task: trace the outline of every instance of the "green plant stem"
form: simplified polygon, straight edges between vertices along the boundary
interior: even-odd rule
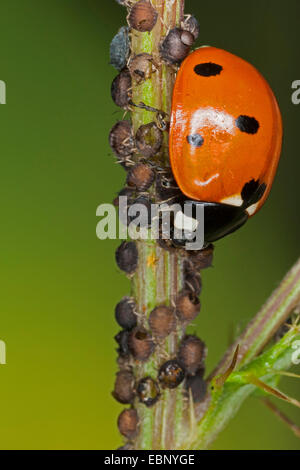
[[[172,91],[176,73],[175,69],[161,62],[159,51],[160,42],[170,29],[180,25],[183,18],[184,0],[152,0],[152,4],[158,14],[158,18],[155,28],[149,33],[141,33],[131,30],[131,55],[147,53],[153,56],[157,69],[149,79],[139,84],[133,82],[132,99],[135,104],[143,103],[154,108],[161,110],[170,115]],[[154,240],[137,241],[139,257],[138,269],[132,280],[132,293],[136,300],[139,311],[139,324],[148,327],[148,316],[153,308],[160,304],[174,305],[177,293],[182,287],[182,259],[180,254],[174,254],[160,248]],[[163,391],[161,398],[153,408],[147,408],[136,400],[135,404],[139,417],[139,433],[134,445],[134,449],[168,449],[175,448],[181,436],[185,410],[183,405],[182,390],[181,386],[174,390],[167,390]],[[159,367],[164,361],[175,356],[178,343],[183,333],[183,329],[178,327],[166,340],[156,345],[155,351],[147,363],[135,363],[133,368],[137,381],[143,377],[149,375],[156,379]],[[142,125],[155,121],[155,113],[134,106],[131,114],[134,132]],[[163,148],[156,158],[160,167],[169,167],[168,148],[168,136],[165,131]],[[150,188],[150,195],[155,198],[154,190]]]
[[[292,343],[300,337],[298,327],[293,328],[277,343],[272,347],[259,355],[265,345],[272,337],[276,331],[285,321],[300,303],[300,259],[287,274],[281,283],[242,334],[229,349],[214,372],[210,375],[211,392],[205,403],[195,409],[198,422],[192,442],[184,442],[183,448],[190,449],[198,448],[203,449],[209,446],[237,412],[245,399],[257,389],[251,382],[251,376],[267,381],[276,378],[276,371],[288,370],[292,365]],[[232,372],[223,386],[218,387],[216,379],[227,370],[232,360],[236,346],[240,346],[238,357],[237,370]]]

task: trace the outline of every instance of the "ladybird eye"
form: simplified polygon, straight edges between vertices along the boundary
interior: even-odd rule
[[[236,125],[242,133],[243,132],[250,134],[256,134],[260,126],[258,121],[253,117],[250,117],[246,115],[240,115],[236,120]]]
[[[208,63],[204,63],[196,65],[194,68],[195,73],[200,76],[207,77],[219,75],[223,69],[223,67],[217,64],[210,62]]]
[[[187,142],[191,145],[195,147],[201,147],[203,145],[204,141],[203,137],[199,134],[192,134],[187,136]]]

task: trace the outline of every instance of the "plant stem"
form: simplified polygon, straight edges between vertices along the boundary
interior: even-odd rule
[[[132,56],[142,53],[151,54],[154,59],[157,69],[149,79],[139,84],[133,84],[132,95],[132,100],[136,105],[142,102],[149,106],[161,110],[170,115],[172,91],[176,72],[174,68],[161,62],[159,51],[160,42],[170,29],[180,25],[183,18],[184,0],[152,0],[152,4],[158,14],[158,19],[156,25],[150,33],[140,33],[135,30],[131,31],[131,52]],[[139,260],[138,268],[132,280],[132,292],[138,306],[139,314],[139,324],[148,327],[147,319],[152,309],[161,304],[174,306],[177,293],[182,287],[182,258],[180,254],[169,252],[160,248],[154,240],[137,241]],[[134,443],[135,449],[170,449],[176,446],[176,442],[180,437],[184,411],[182,401],[182,387],[180,386],[175,390],[167,390],[163,391],[161,398],[154,407],[148,408],[136,400],[135,404],[139,417],[139,434]],[[183,333],[182,328],[178,327],[166,340],[156,345],[156,350],[147,363],[139,363],[134,365],[134,372],[137,381],[150,374],[154,379],[162,362],[175,356],[178,343]],[[134,132],[142,125],[152,122],[155,117],[154,113],[140,108],[134,107],[131,115]],[[157,158],[161,167],[169,167],[168,148],[168,134],[164,133],[164,143],[161,151]],[[153,197],[155,193],[150,191]]]

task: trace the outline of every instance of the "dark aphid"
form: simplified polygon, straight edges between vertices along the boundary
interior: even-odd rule
[[[205,344],[201,339],[196,336],[192,335],[186,335],[181,342],[179,349],[178,355],[178,359],[183,366],[188,374],[192,375],[196,373],[200,368],[203,368],[203,364],[206,356],[206,348]]]
[[[155,346],[150,333],[146,329],[142,327],[136,327],[131,331],[129,338],[129,347],[130,351],[135,359],[142,362],[146,362],[153,352],[155,348]]]
[[[184,265],[184,288],[185,290],[189,290],[198,296],[200,295],[202,288],[202,282],[201,277],[199,273],[192,269],[192,264],[189,262],[185,262]]]
[[[176,302],[176,314],[179,319],[184,323],[193,321],[196,318],[200,311],[201,306],[199,300],[195,294],[189,291],[182,291],[179,295]]]
[[[131,87],[132,85],[130,71],[125,67],[115,78],[112,83],[111,88],[111,94],[112,98],[116,105],[124,109],[128,109],[131,99]]]
[[[183,368],[177,360],[169,360],[162,365],[159,370],[158,379],[162,386],[162,387],[167,388],[173,389],[177,387],[184,379],[185,373]]]
[[[133,374],[129,371],[125,370],[117,373],[115,383],[114,390],[112,393],[113,397],[118,401],[123,404],[131,404],[135,397],[135,392],[134,388],[135,384],[135,380]]]
[[[132,408],[128,409],[126,409],[122,411],[118,418],[118,428],[121,434],[128,439],[132,439],[135,438],[138,432],[138,415],[136,410]]]
[[[151,208],[152,202],[150,198],[146,196],[140,196],[135,199],[132,203],[129,208],[128,217],[129,223],[131,223],[142,228],[150,228],[151,226],[152,217],[151,212]]]
[[[135,243],[131,241],[125,241],[117,248],[116,252],[115,257],[118,267],[122,270],[127,274],[133,274],[137,268],[138,262],[138,251]]]
[[[117,322],[120,326],[126,330],[130,330],[134,328],[137,324],[137,317],[135,313],[136,305],[133,299],[129,297],[125,297],[116,305],[115,312],[115,317]]]
[[[122,121],[118,121],[112,128],[109,134],[109,142],[110,146],[117,157],[121,158],[129,156],[133,154],[135,146],[134,143],[134,137],[132,131],[132,126],[129,120],[124,120]]]
[[[163,339],[167,337],[176,327],[176,317],[173,309],[169,307],[165,306],[158,306],[150,313],[149,320],[149,325],[152,332],[154,336],[158,338]]]
[[[198,251],[191,251],[187,252],[188,257],[189,259],[192,263],[196,271],[197,270],[198,271],[212,266],[213,258],[214,245],[211,244],[202,250]]]
[[[119,349],[118,347],[117,352],[121,358],[127,358],[129,355],[129,347],[128,343],[129,339],[129,332],[126,330],[121,330],[114,338],[118,345],[119,345]]]
[[[139,152],[145,157],[149,158],[154,156],[158,153],[161,148],[163,140],[163,134],[161,130],[157,126],[155,122],[152,122],[147,124],[140,126],[136,133],[136,146]]]
[[[172,175],[170,174],[162,174],[158,173],[156,180],[156,194],[159,201],[164,201],[170,204],[175,201],[176,198],[180,196],[180,191]]]
[[[171,64],[178,64],[183,61],[188,54],[189,54],[190,48],[194,41],[194,37],[192,33],[179,28],[173,28],[168,34],[163,41],[160,47],[160,52],[162,59]]]
[[[152,74],[156,69],[154,63],[153,57],[149,54],[145,53],[140,54],[136,55],[130,59],[128,66],[132,78],[138,83],[140,83],[150,78]]]
[[[145,0],[141,0],[136,3],[132,7],[128,16],[128,23],[131,28],[135,29],[140,32],[147,32],[151,31],[157,22],[158,14],[149,1]]]
[[[129,223],[128,210],[129,207],[132,203],[134,199],[135,195],[135,190],[131,188],[123,188],[119,193],[118,195],[113,201],[114,206],[119,208],[119,218],[121,222],[125,225]],[[121,200],[121,198],[125,197],[128,199],[126,200],[122,200],[122,204],[120,204]]]
[[[140,380],[137,386],[137,394],[140,402],[144,404],[148,407],[150,407],[154,405],[158,400],[160,396],[160,389],[158,383],[153,379],[149,376]]]
[[[139,163],[132,167],[127,176],[127,185],[135,187],[139,191],[146,191],[152,184],[154,180],[154,172],[150,166],[142,163]]]
[[[182,24],[182,29],[187,31],[191,33],[194,37],[194,41],[195,40],[198,38],[199,34],[199,24],[196,18],[192,15],[188,15]]]
[[[122,27],[114,37],[111,42],[110,47],[110,64],[120,71],[126,66],[130,53],[129,28],[127,27]]]
[[[207,389],[207,384],[203,377],[204,371],[205,370],[199,370],[196,375],[186,377],[185,386],[188,392],[191,390],[193,401],[196,403],[202,402],[204,399],[206,395]]]

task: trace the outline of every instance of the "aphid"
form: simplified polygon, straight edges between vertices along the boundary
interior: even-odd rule
[[[133,299],[129,297],[125,297],[116,305],[115,312],[115,317],[117,322],[120,326],[126,330],[130,330],[137,325],[137,317],[135,313],[136,305]]]
[[[152,310],[149,316],[149,325],[152,332],[154,336],[158,338],[163,339],[167,337],[176,327],[176,317],[174,313],[174,309],[166,306],[159,306]]]
[[[130,71],[125,67],[115,78],[112,83],[111,88],[111,94],[112,98],[116,105],[124,109],[128,109],[131,101],[131,87],[132,85]]]
[[[172,174],[158,173],[156,180],[156,185],[155,187],[156,191],[156,195],[159,201],[163,202],[167,202],[171,205],[180,195],[180,191],[174,179]]]
[[[153,57],[149,54],[145,53],[140,54],[136,55],[130,59],[128,66],[132,78],[138,83],[140,83],[150,78],[152,74],[156,69],[154,63]]]
[[[207,384],[205,380],[203,378],[204,370],[199,370],[196,375],[191,376],[187,376],[185,383],[185,386],[188,391],[191,390],[193,401],[196,403],[202,402],[204,399],[206,395],[207,389]]]
[[[185,262],[184,263],[184,289],[186,290],[190,290],[197,296],[199,296],[201,292],[202,288],[202,282],[200,274],[195,271],[191,262],[187,261]]]
[[[177,360],[173,359],[166,362],[161,366],[159,370],[158,379],[162,386],[162,387],[167,388],[173,389],[177,387],[184,379],[185,373],[183,368]]]
[[[155,177],[154,172],[150,166],[142,163],[139,163],[134,166],[131,169],[128,173],[127,178],[127,185],[135,187],[139,191],[145,191],[150,188],[153,182]]]
[[[181,342],[179,349],[178,355],[178,359],[183,366],[187,373],[191,375],[195,374],[203,365],[206,355],[206,348],[205,344],[201,339],[194,335],[186,335]]]
[[[141,327],[137,327],[132,330],[129,336],[129,343],[128,341],[130,351],[135,359],[139,361],[143,362],[147,361],[155,349],[155,345],[152,339],[151,335],[145,328]]]
[[[140,32],[147,32],[151,31],[157,22],[158,14],[149,1],[145,0],[141,0],[136,3],[132,7],[128,16],[128,23],[130,27]]]
[[[129,217],[128,215],[129,222],[132,222],[132,224],[139,226],[143,228],[150,228],[152,219],[151,212],[151,205],[152,203],[150,198],[146,196],[140,196],[134,200],[129,208]],[[130,211],[131,207],[134,207],[134,211]]]
[[[133,188],[123,188],[119,193],[117,197],[115,198],[113,202],[114,206],[119,208],[119,218],[121,222],[125,225],[129,223],[128,212],[128,208],[132,203],[134,199],[135,195],[135,192]],[[120,205],[120,197],[127,197],[127,200],[125,200],[125,204]]]
[[[188,15],[182,24],[182,29],[190,32],[194,36],[194,40],[196,40],[198,38],[199,34],[199,24],[196,18],[192,15]]]
[[[200,270],[205,269],[212,266],[214,246],[211,244],[200,251],[188,251],[187,253],[189,261],[191,262],[195,270],[199,271]]]
[[[158,383],[153,379],[149,376],[146,377],[140,380],[137,386],[137,395],[141,403],[145,404],[148,408],[154,405],[158,400],[160,396],[160,389]]]
[[[146,158],[150,158],[156,155],[160,150],[162,145],[163,139],[163,134],[161,130],[157,126],[155,122],[152,122],[147,124],[140,126],[136,133],[136,146],[139,152]]]
[[[117,248],[115,256],[116,262],[119,268],[127,274],[132,274],[136,271],[138,263],[138,251],[135,242],[129,241],[125,241]]]
[[[192,321],[196,318],[200,311],[201,306],[199,300],[195,294],[189,291],[182,291],[177,298],[176,303],[176,315],[182,322],[187,323]]]
[[[135,381],[133,374],[129,371],[125,370],[117,373],[115,383],[114,390],[112,393],[113,397],[118,401],[123,404],[131,404],[135,397],[135,393],[134,389]]]
[[[280,156],[282,140],[282,123],[280,111],[275,97],[267,82],[253,66],[240,58],[223,50],[211,47],[201,47],[189,55],[181,66],[177,75],[173,92],[169,146],[171,164],[174,176],[181,190],[193,206],[200,204],[204,206],[205,229],[205,244],[223,237],[239,228],[262,207],[270,191]]]
[[[121,358],[127,358],[129,355],[129,347],[128,343],[129,339],[129,332],[126,330],[121,330],[114,338],[117,343],[119,346],[118,350],[117,348],[117,353],[119,354]]]
[[[128,439],[132,439],[136,437],[138,433],[138,414],[136,410],[132,408],[128,409],[126,409],[122,411],[118,418],[118,428],[121,434]]]
[[[190,48],[194,41],[194,37],[192,33],[188,31],[178,28],[172,28],[169,32],[163,41],[160,47],[160,52],[161,56],[164,60],[170,64],[178,64],[184,60],[190,52]]]
[[[134,138],[130,121],[126,120],[118,121],[112,128],[109,135],[109,142],[110,146],[115,154],[126,167],[126,158],[134,153],[134,149],[135,147],[134,142]]]
[[[129,27],[121,27],[118,32],[114,37],[111,42],[110,47],[110,64],[120,71],[126,66],[130,52],[129,30]]]

